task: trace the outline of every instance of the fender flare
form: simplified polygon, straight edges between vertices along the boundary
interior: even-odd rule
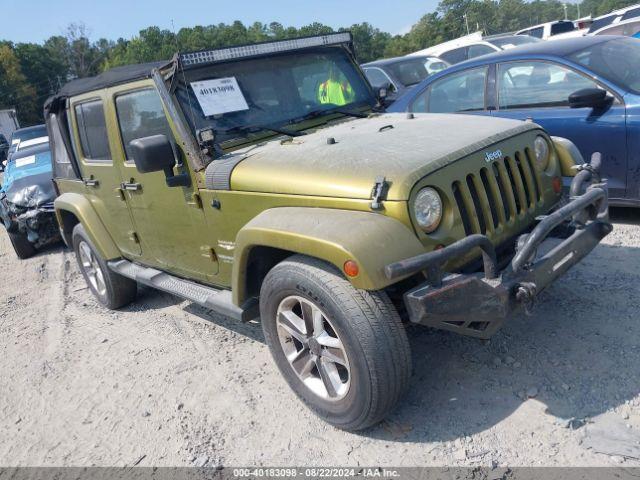
[[[69,212],[75,216],[83,226],[87,234],[100,255],[105,260],[110,260],[123,257],[116,244],[100,219],[98,215],[88,199],[82,195],[75,193],[64,193],[55,199],[54,206],[57,220],[62,234],[64,238],[70,238],[72,232],[68,232],[64,230],[64,224],[62,216],[63,211]]]
[[[571,141],[565,138],[556,136],[552,136],[551,139],[554,145],[560,163],[561,173],[563,177],[573,177],[576,175],[577,171],[572,168],[576,165],[581,165],[585,162],[580,152],[575,144]]]
[[[265,210],[248,222],[237,234],[232,279],[233,302],[238,306],[247,300],[246,275],[251,249],[259,246],[270,247],[322,259],[332,264],[342,272],[346,260],[355,260],[360,268],[356,277],[346,277],[357,289],[378,290],[397,282],[386,278],[384,271],[385,265],[425,252],[424,247],[413,231],[396,219],[378,213],[324,208],[298,207],[281,207]]]

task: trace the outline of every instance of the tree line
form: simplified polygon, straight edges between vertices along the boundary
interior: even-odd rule
[[[316,22],[302,27],[286,27],[276,21],[268,24],[257,22],[247,26],[238,20],[232,23],[183,28],[176,32],[154,26],[142,29],[136,37],[129,39],[120,38],[116,40],[102,39],[91,41],[86,27],[81,24],[71,24],[64,35],[52,36],[43,43],[16,43],[0,40],[0,108],[15,108],[22,126],[42,122],[42,106],[47,97],[56,92],[67,80],[95,75],[114,66],[168,59],[178,50],[187,51],[334,32],[333,28]],[[536,24],[565,18],[565,6],[557,0],[441,0],[435,12],[427,13],[415,23],[406,34],[392,35],[365,22],[343,27],[337,31],[352,31],[358,60],[363,63],[380,58],[403,55],[478,30],[488,34],[510,32]],[[584,0],[578,4],[568,4],[566,14],[568,18],[591,15],[595,17],[637,2],[637,0]]]

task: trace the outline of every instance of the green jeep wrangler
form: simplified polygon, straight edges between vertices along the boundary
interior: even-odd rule
[[[539,293],[595,247],[612,230],[608,219],[607,190],[598,173],[598,157],[584,165],[571,142],[551,138],[535,123],[461,115],[384,114],[380,92],[374,92],[356,63],[350,33],[333,34],[175,55],[171,62],[121,67],[92,78],[71,81],[45,103],[58,194],[54,207],[63,237],[77,255],[79,266],[93,294],[108,308],[120,308],[135,300],[138,282],[168,292],[244,322],[260,317],[265,338],[278,368],[300,399],[327,422],[345,429],[361,429],[380,421],[402,396],[411,376],[411,357],[403,320],[482,338],[490,337],[515,310],[528,310]],[[574,176],[569,197],[562,198],[562,176]]]

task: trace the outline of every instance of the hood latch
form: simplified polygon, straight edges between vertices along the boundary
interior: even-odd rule
[[[371,205],[371,209],[375,210],[379,210],[383,209],[382,201],[386,199],[386,196],[389,188],[389,184],[384,176],[376,177],[375,183],[373,187],[371,196],[372,200]]]

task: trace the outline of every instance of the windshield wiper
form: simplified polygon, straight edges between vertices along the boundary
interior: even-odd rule
[[[227,134],[228,133],[237,133],[246,132],[253,133],[259,131],[269,131],[293,137],[301,136],[306,134],[306,132],[302,132],[285,129],[273,126],[251,125],[247,126],[239,126],[228,128],[229,129],[218,130],[217,133]]]
[[[347,109],[337,108],[335,109],[315,110],[308,113],[300,117],[298,117],[293,119],[288,123],[292,124],[301,122],[307,120],[316,118],[327,115],[338,113],[346,116],[350,116],[358,118],[367,118],[369,114],[360,112],[354,111]]]
[[[331,109],[326,112],[333,113],[339,113],[347,116],[351,116],[357,118],[366,118],[370,115],[362,112],[354,111],[347,109],[338,108],[336,109]]]

